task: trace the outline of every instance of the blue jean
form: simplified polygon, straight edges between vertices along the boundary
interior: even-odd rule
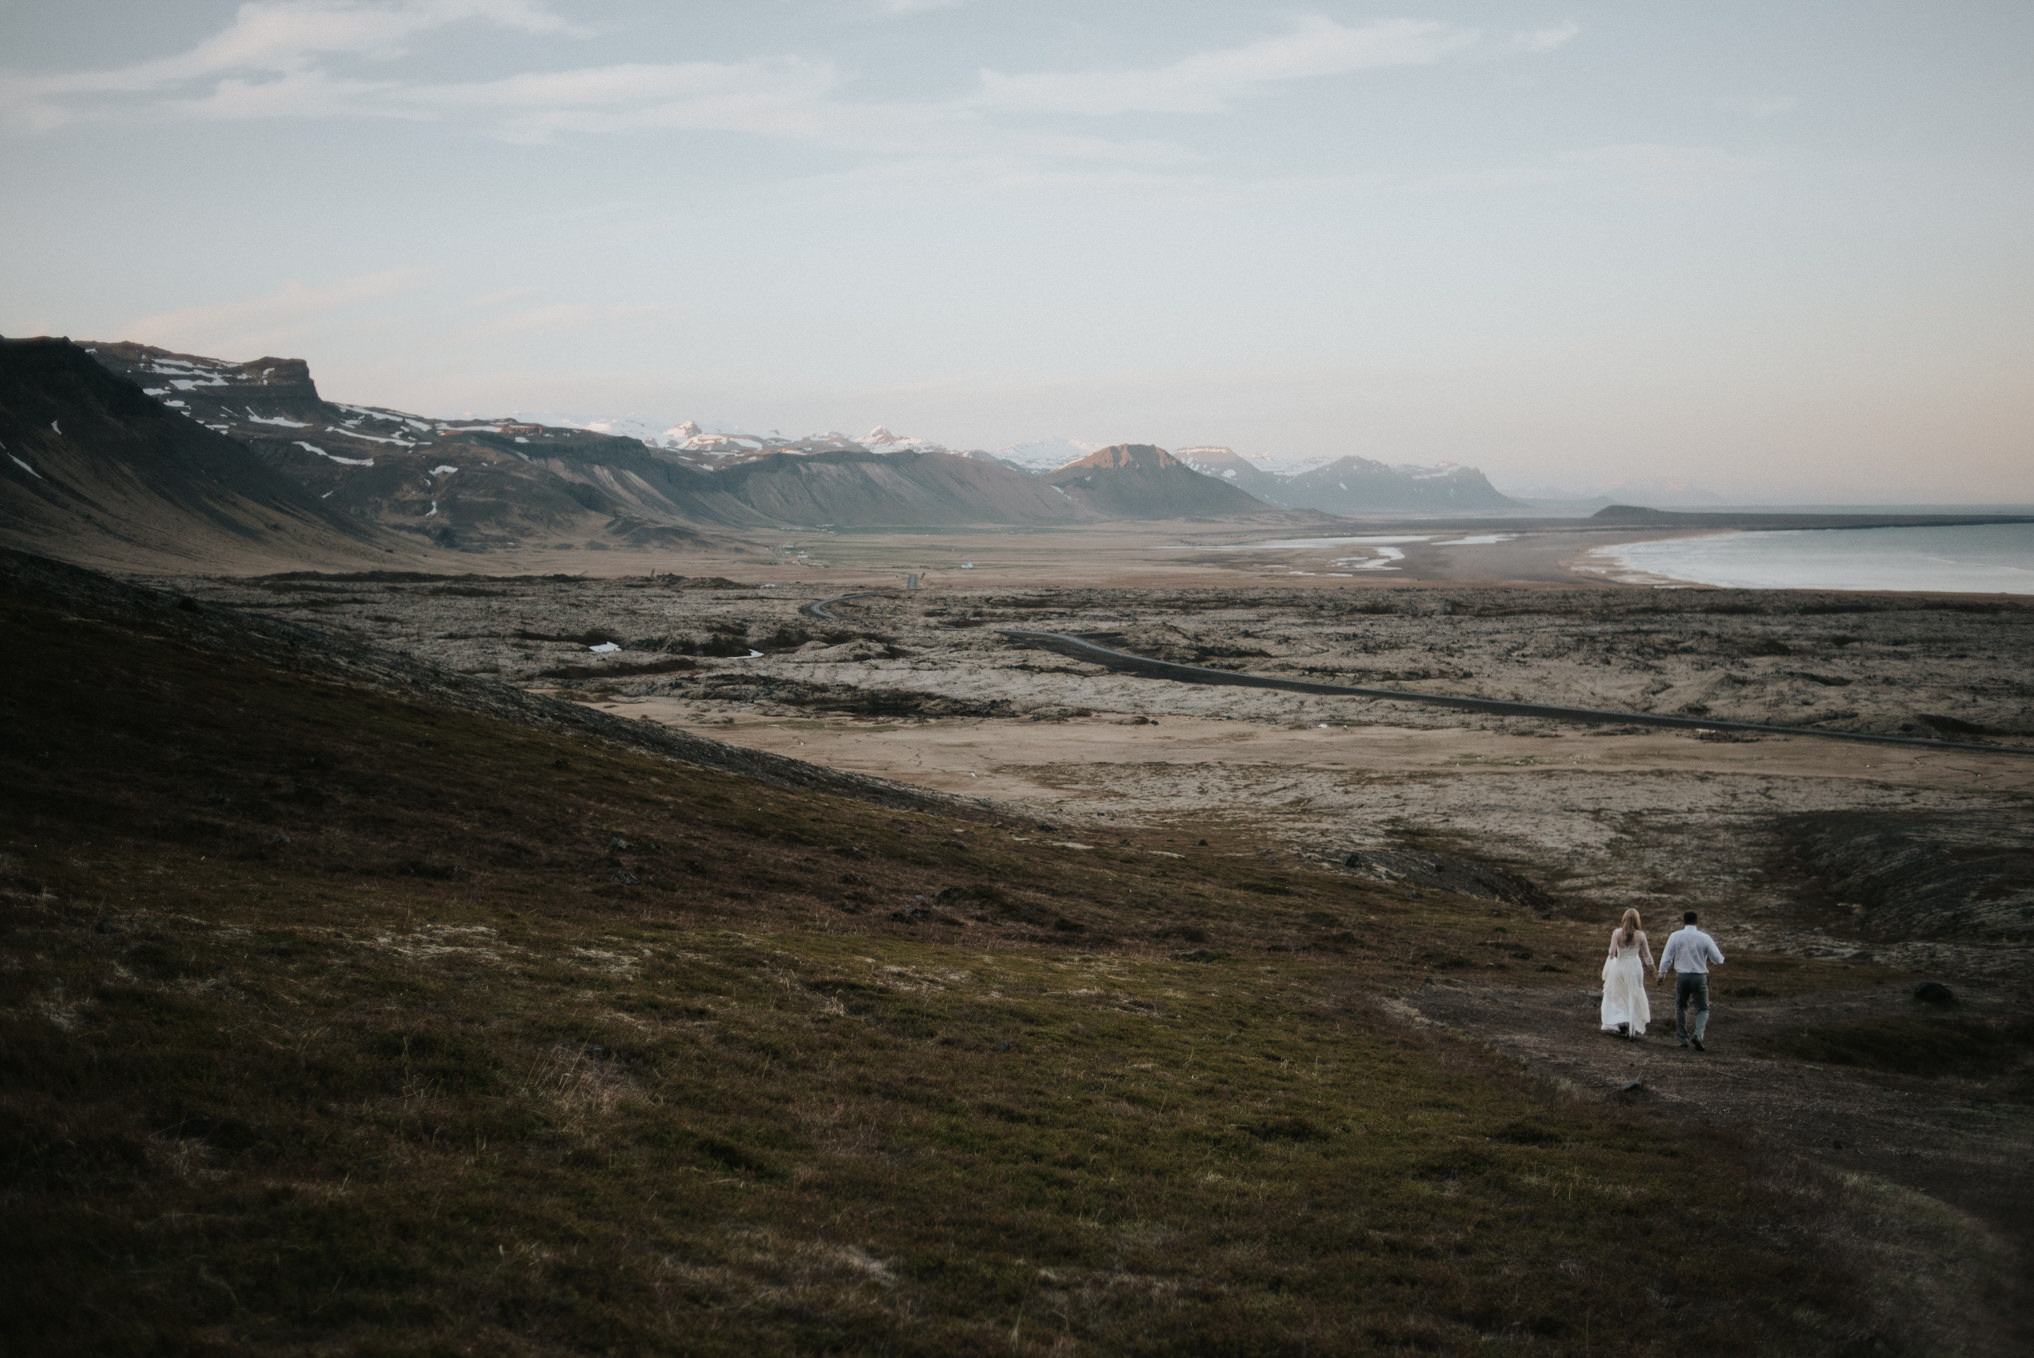
[[[1678,972],[1676,976],[1675,1005],[1677,1037],[1684,1044],[1690,1040],[1691,1034],[1687,1019],[1687,1010],[1691,1002],[1696,1012],[1692,1034],[1693,1040],[1700,1041],[1704,1038],[1709,1011],[1708,974],[1695,972]]]

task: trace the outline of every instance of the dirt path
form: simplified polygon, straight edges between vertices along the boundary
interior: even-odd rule
[[[1404,998],[1404,1013],[1415,1021],[1438,1024],[1483,1043],[1580,1095],[1646,1105],[1676,1117],[1747,1129],[1772,1146],[1844,1176],[1867,1176],[1919,1192],[1964,1214],[1971,1260],[1938,1259],[1934,1264],[1996,1268],[2012,1296],[2003,1299],[2022,1340],[2034,1335],[2034,1299],[2024,1281],[2034,1250],[2034,1176],[2026,1172],[2026,1148],[2034,1142],[2034,1105],[2004,1100],[1970,1082],[1877,1075],[1763,1054],[1761,1045],[1808,1029],[1863,1020],[1910,1019],[1918,1007],[1902,985],[1763,998],[1732,998],[1724,973],[1717,974],[1707,1054],[1680,1048],[1673,1034],[1672,985],[1654,986],[1652,1036],[1634,1042],[1599,1033],[1595,996],[1578,986],[1530,990],[1436,980]],[[2009,996],[1977,996],[1972,1013],[1999,1007]]]

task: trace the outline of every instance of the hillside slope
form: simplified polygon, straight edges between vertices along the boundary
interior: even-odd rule
[[[1128,444],[1104,448],[1048,473],[1044,478],[1095,517],[1118,519],[1157,519],[1243,516],[1267,512],[1270,507],[1231,485],[1197,471],[1156,446]]]
[[[846,526],[926,526],[974,523],[1047,524],[1075,521],[1086,516],[1079,505],[1042,482],[996,462],[949,453],[908,451],[884,454],[853,450],[803,455],[777,453],[742,460],[710,474],[714,491],[763,516],[786,523]]]
[[[304,563],[389,565],[394,541],[330,506],[296,480],[278,473],[241,443],[167,408],[97,363],[84,349],[63,339],[0,339],[0,544],[34,549],[76,561],[133,566],[236,570]]]
[[[1478,469],[1457,465],[1435,467],[1395,466],[1351,455],[1289,478],[1278,488],[1278,503],[1342,515],[1393,512],[1484,510],[1519,507],[1519,502],[1498,492]]]
[[[1770,1187],[1741,1143],[1539,1086],[1472,1047],[1396,1020],[1367,990],[1418,983],[1436,953],[1477,952],[1492,902],[1401,891],[1194,843],[1195,827],[1071,853],[1054,833],[776,785],[630,748],[628,727],[551,729],[448,700],[489,686],[398,665],[363,683],[356,645],[5,556],[0,646],[65,663],[0,666],[0,1170],[7,1184],[0,1336],[11,1352],[1034,1353],[1044,1349],[1134,1353],[1480,1349],[1550,1355],[1637,1334],[1658,1354],[1903,1352],[1903,1335],[1867,1277],[1823,1242],[1861,1238],[1867,1226]],[[1506,949],[1595,947],[1580,927],[1512,910]]]
[[[584,429],[503,419],[451,421],[323,400],[303,360],[270,358],[234,363],[128,343],[94,344],[99,361],[140,383],[166,404],[248,444],[275,468],[366,520],[446,546],[473,549],[560,538],[636,544],[684,542],[701,530],[817,525],[880,526],[1062,523],[1092,516],[1065,496],[1009,467],[942,451],[878,451],[840,438],[805,440],[786,447],[664,447]]]
[[[332,403],[321,397],[304,360],[271,357],[240,364],[119,341],[88,346],[100,363],[129,378],[166,405],[250,446],[270,467],[306,487],[328,504],[391,531],[446,547],[471,549],[560,539],[639,543],[691,541],[693,525],[726,522],[727,510],[708,511],[698,499],[706,487],[698,459],[591,431],[502,420],[439,420],[379,408]],[[758,523],[757,516],[734,513],[736,523]]]
[[[1202,474],[1219,479],[1268,504],[1283,506],[1287,503],[1282,494],[1286,478],[1258,466],[1226,446],[1203,445],[1178,449],[1174,454],[1185,464]]]

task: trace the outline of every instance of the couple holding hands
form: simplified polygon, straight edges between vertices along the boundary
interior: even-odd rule
[[[1626,1039],[1642,1036],[1651,1017],[1647,988],[1654,965],[1637,909],[1626,909],[1620,927],[1613,932],[1602,974],[1601,1028]],[[1683,914],[1684,926],[1670,936],[1658,959],[1656,974],[1663,978],[1670,966],[1675,970],[1676,1028],[1680,1046],[1705,1052],[1704,1039],[1709,1009],[1708,968],[1725,960],[1712,937],[1698,927],[1698,914],[1692,910]],[[1695,1010],[1691,1029],[1687,1011]]]

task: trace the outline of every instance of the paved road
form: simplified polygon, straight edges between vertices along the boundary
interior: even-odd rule
[[[833,615],[826,610],[828,605],[850,599],[865,597],[894,597],[893,591],[861,591],[820,599],[801,606],[799,612],[815,618],[832,619]]]
[[[1303,681],[1163,661],[1116,650],[1067,634],[1005,629],[1000,635],[1122,672],[1187,683],[1265,688],[1337,696],[1352,696],[1433,705],[1501,715],[1535,717],[1592,724],[1634,724],[1693,730],[1724,730],[2021,756],[2034,755],[2034,747],[1988,745],[1923,738],[1667,715],[1576,708]]]

